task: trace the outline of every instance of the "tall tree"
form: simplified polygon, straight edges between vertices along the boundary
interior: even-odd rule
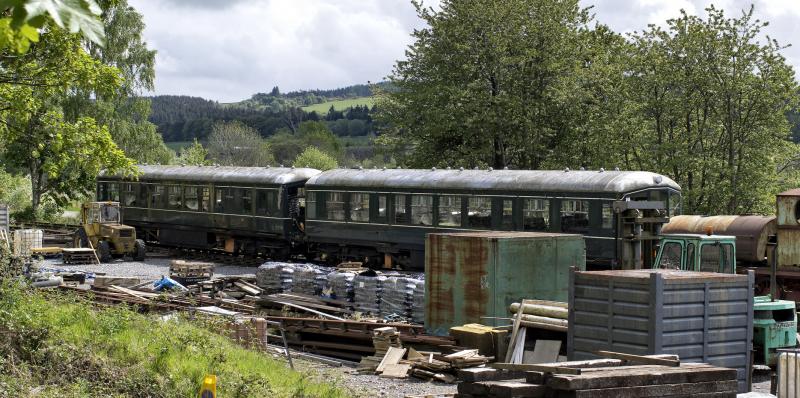
[[[253,129],[239,122],[218,122],[213,128],[208,140],[208,156],[220,165],[237,166],[267,166],[274,163],[268,143]]]
[[[415,41],[406,52],[406,60],[398,61],[389,78],[398,90],[382,94],[378,102],[379,119],[387,128],[383,143],[397,143],[413,149],[404,162],[419,166],[457,164],[473,166],[540,168],[549,157],[558,138],[579,128],[582,121],[574,116],[575,93],[588,94],[578,76],[587,75],[581,70],[594,67],[593,54],[585,44],[592,32],[588,10],[580,7],[578,0],[444,0],[439,11],[423,7],[420,1],[414,1],[418,15],[428,26],[411,33]]]
[[[632,36],[634,46],[627,80],[630,105],[638,116],[634,122],[640,133],[631,137],[630,144],[621,155],[635,168],[659,171],[671,176],[684,187],[684,210],[691,213],[712,214],[770,213],[773,209],[781,156],[797,158],[798,147],[789,141],[790,127],[785,114],[797,104],[797,85],[793,70],[780,53],[782,46],[772,40],[759,42],[765,23],[754,19],[752,7],[737,18],[727,18],[721,10],[709,7],[706,18],[681,13],[680,17],[668,21],[665,29],[654,26]]]
[[[70,118],[83,114],[91,114],[98,122],[107,125],[117,145],[124,150],[127,155],[141,163],[169,163],[174,154],[164,143],[154,124],[148,121],[151,107],[150,99],[139,97],[143,91],[152,91],[154,87],[155,69],[155,51],[149,49],[143,38],[144,23],[142,15],[129,5],[127,0],[100,0],[103,11],[101,15],[106,41],[104,47],[90,42],[86,43],[88,52],[104,64],[116,67],[124,77],[122,87],[110,96],[98,96],[95,92],[78,91],[71,98],[71,105],[68,110]]]

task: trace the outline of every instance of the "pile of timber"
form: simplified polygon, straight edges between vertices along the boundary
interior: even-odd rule
[[[373,373],[386,378],[405,378],[411,376],[427,380],[436,380],[450,383],[456,380],[454,374],[458,369],[473,366],[483,366],[493,358],[480,355],[477,350],[472,349],[459,351],[449,354],[443,354],[439,352],[419,351],[413,348],[403,348],[399,339],[399,332],[393,327],[377,328],[374,333],[373,343],[376,351],[375,355],[363,358],[359,366],[359,371],[363,373]]]
[[[351,304],[344,301],[295,293],[275,293],[277,294],[262,295],[258,301],[258,305],[263,308],[269,308],[292,312],[302,312],[328,319],[340,320],[344,320],[343,316],[350,315],[354,312],[349,308]]]
[[[543,329],[566,333],[568,326],[568,310],[567,303],[544,300],[525,300],[520,312],[520,303],[512,303],[509,309],[510,313],[519,318],[519,325],[525,327]]]
[[[627,398],[648,397],[736,397],[738,386],[736,370],[704,364],[682,364],[673,356],[639,356],[611,353],[606,353],[617,358],[542,364],[493,364],[491,368],[471,368],[460,371],[458,375],[461,380],[456,397],[466,398],[481,397],[539,397],[602,398],[623,397]]]
[[[218,297],[227,299],[244,300],[248,302],[251,306],[264,291],[255,284],[255,277],[244,275],[232,275],[230,276],[225,276],[215,279],[196,282],[197,283],[189,288],[196,294],[208,294],[209,297]]]

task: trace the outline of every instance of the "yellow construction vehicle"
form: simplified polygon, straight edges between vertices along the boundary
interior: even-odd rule
[[[135,261],[144,261],[146,249],[144,241],[136,238],[135,228],[122,224],[119,202],[90,202],[82,205],[81,212],[81,226],[74,232],[73,243],[75,248],[89,248],[94,249],[100,262],[109,262],[115,257],[131,256]]]

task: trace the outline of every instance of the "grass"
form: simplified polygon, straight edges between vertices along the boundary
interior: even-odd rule
[[[372,97],[360,97],[356,98],[330,101],[303,107],[302,109],[307,112],[315,111],[319,114],[326,114],[329,110],[332,105],[336,111],[341,111],[359,105],[367,105],[371,108],[373,106],[375,101]]]
[[[197,323],[180,317],[165,321],[120,307],[101,308],[67,293],[44,293],[5,284],[0,287],[0,397],[32,396],[45,397],[196,397],[205,374],[217,374],[217,397],[345,397],[351,395],[336,386],[315,381],[309,374],[292,371],[283,363],[264,353],[243,348],[208,329],[222,326],[213,323],[200,327]]]

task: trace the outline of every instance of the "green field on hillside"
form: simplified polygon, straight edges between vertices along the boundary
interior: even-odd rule
[[[374,104],[374,98],[370,97],[361,97],[349,99],[331,101],[307,106],[302,108],[304,111],[309,112],[315,111],[320,114],[324,114],[328,112],[331,106],[333,106],[335,110],[339,111],[359,105],[367,105],[371,108]]]

